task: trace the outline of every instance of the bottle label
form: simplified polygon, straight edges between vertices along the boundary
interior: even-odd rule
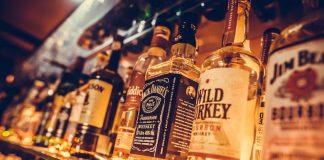
[[[267,72],[266,99],[266,113],[265,117],[267,123],[265,132],[264,159],[322,159],[324,156],[324,101],[323,97],[324,93],[324,51],[323,46],[324,42],[324,38],[321,38],[276,51],[269,59]]]
[[[143,93],[143,88],[145,80],[145,74],[134,70],[132,74],[130,85],[127,92],[127,98],[126,96],[125,106],[133,108],[139,108],[141,104],[142,95]]]
[[[192,123],[194,115],[194,107],[196,95],[197,83],[179,74],[167,74],[148,80],[145,82],[142,102],[137,120],[137,124],[133,144],[131,151],[132,154],[137,154],[152,157],[165,158],[167,152],[171,152],[174,154],[186,153],[187,152],[190,140],[190,134],[192,127]]]
[[[196,104],[195,117],[191,137],[191,142],[189,150],[189,156],[198,156],[221,159],[239,159],[244,156],[241,154],[250,154],[252,149],[254,134],[254,113],[255,105],[248,105],[249,72],[241,69],[231,68],[217,68],[208,70],[201,74]],[[245,153],[243,149],[249,150]]]
[[[94,126],[98,128],[102,127],[104,122],[107,110],[108,105],[113,87],[112,85],[108,83],[101,80],[95,79],[89,80],[89,84],[86,95],[83,108],[82,109],[80,119],[80,123],[88,124]]]
[[[256,127],[256,131],[254,143],[253,150],[253,160],[261,160],[262,158],[263,145],[264,135],[264,128],[265,120],[264,118],[265,98],[263,94],[261,97],[260,103],[257,109],[256,114],[256,121],[255,123]]]
[[[124,127],[122,126],[118,128],[120,130],[117,134],[115,145],[115,147],[114,147],[116,151],[124,151],[129,152],[131,149],[132,145],[132,141],[134,137],[134,131],[135,129],[131,127]]]
[[[75,96],[75,102],[73,106],[72,105],[72,109],[69,121],[72,122],[79,122],[80,117],[83,106],[83,105],[85,98],[85,94],[86,93],[82,92],[76,95]]]
[[[65,106],[61,108],[58,117],[56,124],[55,131],[56,132],[55,135],[56,137],[61,138],[63,137],[64,133],[66,130],[68,122],[69,117],[71,110],[70,105],[69,107]],[[69,105],[71,104],[67,104],[65,105]]]

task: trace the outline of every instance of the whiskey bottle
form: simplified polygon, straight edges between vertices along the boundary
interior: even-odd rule
[[[96,153],[108,155],[108,146],[110,139],[109,135],[111,131],[115,114],[120,97],[123,90],[123,80],[117,72],[121,55],[120,51],[121,47],[121,43],[118,41],[114,41],[112,45],[112,50],[110,58],[108,63],[104,69],[96,71],[92,74],[88,84],[87,94],[86,95],[79,122],[76,135],[73,141],[72,147],[71,151],[73,156],[81,158],[89,159],[94,157]]]
[[[267,68],[265,116],[266,120],[264,146],[264,160],[283,159],[295,160],[300,159],[323,159],[324,155],[324,139],[323,135],[324,129],[324,92],[323,88],[324,84],[324,18],[324,5],[322,0],[303,0],[304,14],[301,20],[289,26],[282,31],[280,36],[275,42],[271,50]]]
[[[148,68],[149,67],[161,63],[165,58],[168,52],[169,44],[170,31],[171,25],[165,22],[159,21],[156,25],[154,29],[152,38],[151,45],[147,52],[143,53],[138,59],[133,70],[130,81],[129,89],[128,89],[125,103],[123,106],[121,121],[118,131],[114,149],[113,157],[117,157],[126,159],[129,156],[135,131],[135,127],[136,117],[141,104],[144,83],[145,81],[145,74]]]
[[[255,132],[255,136],[253,148],[252,159],[254,160],[258,160],[262,159],[262,154],[263,148],[262,150],[263,145],[264,133],[265,119],[264,115],[265,101],[265,82],[266,76],[265,71],[267,66],[268,56],[270,49],[271,46],[280,33],[280,30],[279,30],[275,28],[270,28],[265,31],[264,31],[262,39],[262,48],[260,58],[262,65],[262,69],[260,75],[258,94],[260,97],[257,108],[256,107],[255,127],[256,125]]]
[[[52,111],[46,123],[46,129],[45,133],[37,136],[43,137],[38,142],[33,145],[43,147],[48,147],[49,141],[50,139],[53,135],[59,113],[61,109],[61,108],[64,104],[64,97],[70,92],[74,90],[82,84],[86,82],[87,77],[83,74],[82,73],[83,67],[85,63],[85,59],[81,57],[78,57],[71,70],[68,70],[64,72],[60,83],[56,90],[54,95],[52,107]]]
[[[257,93],[259,79],[260,77],[261,65],[258,59],[251,53],[247,37],[248,29],[250,2],[247,0],[228,0],[228,11],[225,22],[225,28],[222,41],[223,46],[206,58],[202,65],[196,104],[195,117],[192,132],[188,159],[192,160],[233,159],[250,160],[251,156],[254,138],[255,120],[255,112],[258,98]]]
[[[179,33],[176,37],[171,49],[172,56],[169,60],[148,68],[145,77],[145,81],[141,106],[137,117],[135,133],[130,158],[146,160],[169,159],[186,159],[188,149],[190,140],[190,135],[192,127],[192,123],[194,116],[194,108],[196,97],[196,90],[198,86],[197,82],[200,74],[199,68],[195,66],[194,61],[196,50],[196,43],[195,36],[197,21],[200,17],[194,14],[188,13],[182,17],[181,23],[179,25]]]

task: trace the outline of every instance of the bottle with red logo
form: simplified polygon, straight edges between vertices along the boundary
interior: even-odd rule
[[[282,31],[281,35],[275,42],[271,51],[267,67],[266,98],[266,123],[264,147],[264,160],[282,159],[296,160],[294,159],[323,159],[324,155],[324,94],[324,8],[323,10],[324,2],[320,0],[302,0],[304,8],[303,18],[298,22],[289,26]]]

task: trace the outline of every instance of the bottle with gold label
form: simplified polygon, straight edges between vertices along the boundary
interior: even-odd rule
[[[265,115],[266,121],[264,145],[264,160],[282,159],[292,160],[309,159],[323,159],[324,155],[324,139],[323,135],[324,131],[324,62],[324,2],[321,0],[302,0],[304,11],[303,19],[289,26],[283,30],[271,49],[267,69],[266,92],[266,102]]]
[[[76,135],[73,141],[72,147],[71,151],[73,156],[81,158],[91,158],[97,153],[108,155],[108,147],[110,139],[110,135],[112,128],[115,115],[120,97],[123,90],[123,81],[121,77],[117,72],[121,55],[120,48],[121,50],[121,42],[115,40],[112,45],[112,50],[109,61],[105,68],[97,71],[92,74],[90,79],[88,83],[88,88],[86,92],[86,95],[79,122]]]
[[[52,137],[55,130],[56,123],[61,109],[64,104],[64,97],[70,92],[74,90],[82,84],[86,82],[87,78],[84,74],[82,74],[83,67],[85,63],[85,59],[81,57],[78,57],[71,70],[68,70],[64,72],[60,83],[55,92],[52,105],[52,110],[46,123],[46,128],[44,132],[40,133],[37,135],[38,139],[34,144],[35,146],[46,147],[48,146],[50,138]]]
[[[139,108],[140,108],[146,71],[148,67],[161,63],[165,58],[167,54],[169,47],[169,43],[170,31],[171,25],[166,22],[158,21],[154,29],[151,45],[147,52],[143,53],[138,59],[133,70],[127,95],[125,104],[123,106],[123,110],[121,119],[121,123],[119,127],[115,144],[114,149],[113,157],[117,158],[117,157],[126,159],[129,156],[135,131],[135,123]]]
[[[250,4],[249,0],[228,0],[228,11],[225,22],[225,30],[223,36],[223,46],[206,58],[202,65],[196,104],[195,117],[192,130],[188,159],[193,160],[232,159],[250,160],[254,138],[255,120],[255,112],[258,99],[257,92],[261,69],[261,65],[259,59],[254,56],[250,51],[249,40],[247,39],[249,16]]]
[[[262,48],[260,57],[262,65],[262,70],[261,70],[258,93],[260,97],[256,111],[255,124],[256,127],[255,132],[255,136],[254,143],[253,147],[252,160],[261,160],[262,158],[264,133],[265,121],[264,113],[265,103],[265,78],[266,80],[265,72],[268,59],[268,54],[271,46],[280,33],[280,30],[275,28],[270,28],[265,31],[264,31],[262,39]]]
[[[199,68],[194,64],[194,60],[196,51],[196,40],[195,35],[199,18],[198,14],[188,13],[183,16],[179,26],[179,30],[171,49],[172,56],[169,60],[148,68],[146,73],[141,106],[137,117],[136,126],[130,158],[145,160],[170,159],[186,159],[190,140],[190,136],[194,114],[194,108],[198,84],[197,82],[200,74]]]

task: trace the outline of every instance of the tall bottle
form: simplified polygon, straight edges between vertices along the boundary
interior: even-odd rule
[[[202,65],[196,104],[195,117],[192,132],[189,153],[189,160],[231,159],[250,160],[254,138],[254,128],[255,112],[258,98],[257,91],[261,68],[259,60],[251,53],[248,39],[247,38],[249,17],[250,3],[248,0],[229,0],[228,5],[229,9],[226,17],[225,26],[225,30],[223,36],[223,46],[206,58]]]
[[[136,117],[141,104],[144,83],[145,81],[145,74],[148,68],[149,67],[160,63],[165,60],[169,47],[169,38],[171,33],[170,30],[170,25],[165,23],[166,22],[161,22],[155,26],[151,43],[151,47],[144,53],[139,57],[136,63],[132,73],[130,83],[122,113],[121,122],[120,126],[118,130],[116,141],[113,153],[114,157],[125,158],[129,156],[135,131],[135,127]]]
[[[188,149],[190,140],[190,134],[192,126],[192,122],[194,117],[194,108],[196,97],[196,90],[198,86],[198,80],[200,72],[198,67],[194,63],[196,48],[195,34],[197,25],[198,16],[194,14],[185,14],[182,18],[179,28],[179,34],[175,37],[175,41],[171,48],[172,57],[167,61],[161,63],[148,68],[146,73],[142,101],[136,123],[135,133],[130,157],[137,159],[147,160],[160,159],[186,159]]]
[[[108,63],[105,68],[97,71],[92,74],[90,79],[88,83],[88,87],[86,96],[82,110],[78,126],[76,135],[73,142],[71,151],[73,156],[81,158],[92,158],[97,153],[103,154],[107,155],[109,145],[110,138],[109,136],[111,132],[116,111],[121,94],[123,90],[123,80],[117,72],[121,55],[120,48],[121,50],[121,43],[118,41],[114,41],[112,45],[112,50],[110,58]]]
[[[265,30],[263,34],[262,41],[262,48],[260,57],[262,65],[262,70],[261,70],[258,93],[260,97],[256,111],[255,124],[256,127],[255,132],[255,136],[252,156],[253,156],[252,160],[261,160],[262,158],[263,147],[264,135],[265,119],[264,115],[265,101],[265,84],[266,76],[265,71],[267,66],[268,56],[270,49],[271,46],[280,33],[280,30],[279,30],[275,28],[270,28],[266,30]]]
[[[267,124],[265,130],[264,160],[281,159],[295,160],[304,159],[323,159],[324,155],[324,139],[323,135],[324,131],[324,89],[323,85],[324,73],[324,12],[324,5],[323,1],[317,0],[303,0],[304,14],[303,18],[299,21],[289,26],[282,31],[280,36],[275,42],[271,50],[267,69],[266,92],[266,114],[265,116]]]
[[[41,137],[39,141],[34,144],[35,146],[46,147],[48,146],[50,138],[52,137],[55,130],[56,123],[61,109],[64,104],[64,97],[70,92],[76,89],[80,84],[85,82],[87,78],[82,73],[83,67],[85,63],[85,59],[81,57],[78,57],[71,70],[68,70],[64,72],[60,83],[55,92],[53,100],[52,109],[51,115],[49,117],[47,122],[46,123],[46,127],[45,132],[39,134],[38,136]]]

